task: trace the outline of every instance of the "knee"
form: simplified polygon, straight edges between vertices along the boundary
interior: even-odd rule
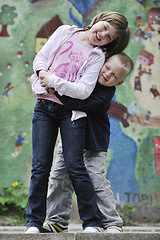
[[[70,178],[76,178],[80,179],[86,177],[86,176],[88,177],[89,175],[84,165],[82,165],[78,166],[74,164],[72,166],[71,164],[69,168],[67,168],[68,173]]]

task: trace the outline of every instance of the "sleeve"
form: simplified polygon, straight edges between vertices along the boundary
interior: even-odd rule
[[[62,103],[64,104],[65,108],[69,109],[70,110],[74,110],[83,111],[87,113],[91,113],[106,112],[110,108],[110,104],[115,92],[115,87],[111,88],[104,87],[106,88],[105,91],[99,90],[97,91],[95,87],[95,90],[93,92],[87,99],[83,100],[76,99],[66,96],[61,96],[57,93],[55,93],[55,94]]]
[[[91,59],[89,63],[87,65],[81,77],[81,78],[74,82],[65,81],[65,80],[58,77],[54,75],[48,77],[48,83],[49,87],[51,87],[55,89],[61,96],[64,95],[74,98],[77,98],[83,100],[87,98],[92,92],[96,84],[99,74],[100,70],[102,67],[104,63],[105,57],[103,53],[99,54],[98,53],[94,53],[91,57]]]
[[[65,25],[61,25],[63,26],[58,27],[56,31],[53,33],[49,39],[42,48],[37,54],[33,62],[33,69],[35,74],[37,75],[37,71],[42,70],[48,70],[48,62],[49,58],[51,55],[53,51],[53,49],[56,49],[56,44],[58,47],[59,42],[63,37],[65,33],[68,29],[71,26]]]

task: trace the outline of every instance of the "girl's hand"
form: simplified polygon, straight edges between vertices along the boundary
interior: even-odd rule
[[[48,71],[42,71],[44,70],[40,71],[39,77],[40,79],[40,83],[42,87],[45,87],[45,90],[49,93],[54,93],[54,89],[49,88],[48,85],[48,77],[46,77],[54,74],[55,76],[55,74],[54,70],[50,68]]]
[[[48,88],[49,90],[48,84],[48,80],[47,76],[41,76],[40,79],[40,83],[43,88],[44,86],[47,91]],[[46,89],[46,88],[47,88],[47,89]]]
[[[39,76],[39,77],[43,76],[52,75],[56,75],[53,69],[51,68],[48,69],[50,70],[44,71],[45,70],[40,71]]]
[[[48,71],[49,74],[52,75],[54,74],[55,76],[56,74],[53,69],[53,68],[50,67]]]
[[[46,75],[47,73],[48,72],[44,70],[40,70],[39,72],[39,76],[38,74],[39,78],[42,76]]]

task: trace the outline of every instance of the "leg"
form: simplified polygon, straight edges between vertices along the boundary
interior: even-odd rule
[[[15,145],[14,155],[16,156],[16,155],[18,151],[17,152],[18,148],[17,150],[17,145]]]
[[[72,199],[73,189],[72,184],[69,178],[67,171],[65,167],[62,148],[61,141],[58,145],[54,168],[51,172],[50,177],[49,183],[49,187],[47,201],[47,207],[46,220],[52,223],[60,223],[63,227],[68,228],[70,215],[71,214],[72,206]]]
[[[85,151],[84,156],[84,161],[94,186],[96,194],[97,203],[100,211],[100,216],[101,214],[103,228],[105,229],[110,226],[117,226],[121,227],[123,224],[123,222],[121,218],[116,210],[115,200],[114,197],[113,192],[112,192],[110,183],[106,178],[105,164],[106,154],[105,152],[97,152]]]
[[[48,185],[48,180],[53,159],[53,152],[58,131],[58,128],[54,120],[50,115],[49,111],[45,105],[43,106],[41,102],[37,101],[35,109],[33,118],[32,135],[33,152],[32,167],[32,172],[30,186],[28,201],[28,205],[26,213],[26,219],[28,227],[36,227],[40,230],[44,221],[46,212],[46,201]]]
[[[61,122],[61,127],[60,125],[64,158],[65,164],[74,189],[77,196],[78,206],[80,217],[83,222],[83,227],[85,228],[89,226],[101,226],[101,220],[99,216],[99,211],[96,203],[96,199],[93,185],[90,178],[86,168],[84,164],[83,156],[85,137],[86,118],[81,118],[77,120],[72,122],[70,118],[64,118]]]
[[[20,145],[19,148],[18,154],[21,154],[22,152],[22,145]]]

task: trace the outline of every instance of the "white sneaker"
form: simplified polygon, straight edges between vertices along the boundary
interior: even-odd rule
[[[40,230],[36,227],[28,227],[25,232],[25,234],[36,234],[40,233]]]
[[[97,233],[102,232],[102,229],[99,227],[86,227],[83,232],[86,233]]]
[[[114,226],[110,226],[102,232],[107,233],[121,233],[123,231],[121,227]]]

